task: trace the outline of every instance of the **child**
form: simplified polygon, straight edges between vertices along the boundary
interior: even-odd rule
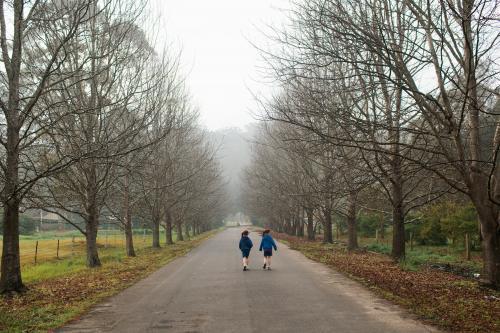
[[[239,244],[239,249],[240,249],[242,253],[243,263],[243,271],[247,271],[248,269],[247,267],[249,263],[249,257],[250,251],[253,246],[253,244],[251,240],[248,236],[249,232],[245,229],[242,233],[241,238]]]
[[[264,250],[264,262],[263,269],[266,269],[271,270],[271,264],[272,248],[274,248],[277,252],[277,247],[273,239],[270,234],[270,231],[271,230],[267,229],[263,231],[262,238],[259,250],[260,251]]]

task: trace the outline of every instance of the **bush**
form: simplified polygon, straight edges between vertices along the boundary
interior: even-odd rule
[[[456,205],[455,209],[447,216],[442,219],[442,228],[449,238],[453,239],[455,244],[456,239],[460,241],[460,243],[464,243],[465,235],[468,234],[471,236],[471,240],[478,241],[479,236],[478,233],[478,218],[476,210],[472,204],[468,204],[466,205]]]
[[[406,229],[407,233],[407,240],[409,237],[409,233],[413,232],[413,239],[421,245],[446,245],[448,239],[460,240],[462,244],[466,233],[470,235],[472,241],[478,240],[478,224],[477,213],[474,207],[470,203],[464,204],[451,201],[447,201],[434,204],[427,207],[420,212],[422,215],[418,222],[408,225]],[[408,220],[413,218],[408,216]]]
[[[423,225],[424,224],[422,219],[420,219],[415,216],[407,216],[406,219],[408,221],[413,220],[413,222],[405,225],[405,236],[406,240],[410,240],[410,234],[412,234],[413,240],[415,242],[421,245],[424,245],[425,243],[424,239],[421,236],[421,232]]]
[[[419,239],[420,243],[427,245],[446,245],[447,241],[446,234],[443,232],[441,224],[441,219],[433,216],[429,216],[425,218],[424,217],[424,221],[420,228]]]
[[[361,214],[358,218],[358,225],[357,223],[358,228],[357,228],[360,235],[366,237],[375,237],[378,228],[379,232],[384,218],[382,214],[378,213],[369,213]]]

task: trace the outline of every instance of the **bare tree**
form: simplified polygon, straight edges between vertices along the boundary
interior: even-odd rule
[[[278,33],[276,39],[286,47],[280,55],[266,53],[274,72],[282,81],[294,82],[295,92],[304,87],[315,107],[279,119],[311,129],[339,145],[359,148],[366,153],[366,160],[388,183],[381,178],[380,184],[391,184],[386,190],[393,206],[393,220],[395,235],[392,252],[396,257],[404,255],[404,215],[410,208],[422,203],[423,192],[409,201],[408,194],[423,184],[414,181],[414,175],[425,173],[445,183],[454,190],[467,194],[475,205],[481,220],[486,282],[497,287],[500,280],[499,263],[500,259],[497,188],[498,123],[497,118],[498,92],[494,85],[498,83],[498,22],[494,19],[499,3],[488,1],[391,1],[387,0],[363,1],[318,0],[296,3],[291,15],[293,23],[286,33]],[[342,136],[334,136],[315,126],[318,119],[334,120],[337,126],[363,135],[350,136],[350,131],[344,131]],[[325,97],[320,91],[338,94],[348,93],[347,103],[340,104],[333,108],[320,101]],[[310,111],[317,111],[318,117],[310,117]],[[338,110],[329,116],[328,110]]]
[[[155,59],[155,53],[135,21],[140,15],[143,6],[127,2],[123,2],[102,11],[92,19],[86,27],[86,33],[71,44],[72,57],[68,58],[61,68],[60,72],[69,71],[79,73],[78,77],[83,78],[68,84],[62,84],[59,90],[46,95],[45,99],[50,103],[54,100],[60,100],[58,109],[63,110],[61,114],[55,113],[53,117],[59,117],[60,121],[50,129],[49,135],[54,143],[53,154],[57,159],[63,156],[79,156],[78,161],[65,169],[47,179],[45,190],[48,195],[42,198],[42,206],[55,212],[65,211],[78,216],[85,222],[83,228],[64,215],[60,215],[84,234],[86,238],[87,254],[87,266],[92,267],[100,266],[97,248],[97,235],[100,216],[112,189],[125,156],[153,143],[146,134],[147,129],[160,117],[165,101],[161,88],[169,67]],[[89,64],[80,60],[90,58]]]
[[[0,288],[1,292],[19,292],[25,289],[21,279],[19,252],[19,209],[24,198],[38,180],[66,167],[74,161],[74,156],[64,156],[58,159],[46,158],[47,163],[39,163],[38,159],[48,152],[42,139],[55,120],[46,118],[46,109],[39,105],[40,99],[57,86],[66,83],[75,77],[75,72],[66,72],[61,76],[59,71],[69,55],[68,46],[82,34],[82,27],[88,24],[97,13],[97,1],[88,0],[62,1],[30,1],[16,0],[11,2],[0,1],[0,45],[2,52],[1,56],[3,69],[1,73],[2,94],[0,98],[0,106],[3,112],[1,136],[2,158],[1,166],[3,218],[3,247],[1,269]],[[109,1],[101,1],[100,10],[109,6]]]

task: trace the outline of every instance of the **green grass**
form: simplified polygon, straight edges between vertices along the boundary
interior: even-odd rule
[[[479,258],[480,252],[472,252],[472,260],[465,260],[464,253],[464,249],[460,247],[455,247],[450,245],[442,246],[414,245],[412,250],[407,243],[405,258],[400,262],[402,268],[407,270],[416,271],[427,265],[451,265],[456,267],[456,268],[470,271],[481,272],[482,264]],[[392,247],[386,243],[376,243],[373,239],[371,243],[370,240],[365,239],[360,241],[368,251],[376,252],[387,255],[391,254]]]
[[[58,244],[59,242],[59,259],[66,259],[78,257],[85,253],[85,238],[78,231],[67,231],[62,233],[56,232],[45,232],[34,235],[24,235],[20,237],[20,254],[22,267],[35,265],[35,254],[36,252],[37,265],[42,265],[46,263],[52,264],[56,261]],[[100,248],[99,252],[104,251],[110,248],[118,248],[124,251],[125,247],[125,235],[119,230],[101,230],[98,235],[97,240]],[[144,248],[150,247],[152,242],[152,236],[150,232],[144,235],[143,229],[134,229],[134,246],[136,250]],[[165,233],[160,233],[160,243],[165,244]],[[176,233],[172,233],[175,241],[177,239]],[[2,251],[1,246],[2,242],[0,239],[0,255]],[[35,249],[38,243],[38,250]]]
[[[46,332],[62,325],[73,318],[85,312],[94,304],[124,289],[176,258],[184,254],[218,231],[211,231],[182,242],[156,249],[145,247],[137,250],[137,257],[132,258],[126,257],[122,248],[113,247],[99,249],[102,267],[90,269],[85,266],[85,256],[81,255],[61,260],[48,261],[38,265],[24,266],[22,270],[24,281],[28,288],[28,293],[10,298],[0,298],[0,332]]]
[[[67,274],[87,269],[86,268],[86,258],[83,253],[79,253],[77,256],[66,258],[61,260],[53,259],[44,261],[36,265],[22,265],[22,271],[23,281],[26,283],[41,281],[52,278],[63,276]],[[98,251],[101,262],[104,266],[108,263],[121,263],[126,256],[123,247],[110,245],[108,248],[100,247]],[[141,244],[135,244],[136,251],[137,255],[141,255],[144,249],[148,249],[150,246],[150,239],[148,239],[147,245]],[[177,241],[175,233],[173,236],[175,242]]]
[[[22,275],[24,283],[33,283],[45,280],[52,278],[63,276],[69,273],[77,272],[86,269],[85,262],[85,258],[79,257],[80,258],[62,260],[58,261],[48,262],[37,265],[26,266],[22,271]]]
[[[62,276],[87,269],[86,264],[86,257],[81,255],[70,258],[56,261],[56,259],[48,261],[35,265],[24,265],[22,271],[23,281],[26,283],[30,283],[42,281],[48,279]],[[121,263],[126,256],[122,248],[115,248],[111,247],[106,249],[103,248],[99,249],[99,257],[103,265],[110,263]],[[136,251],[138,255],[142,254],[142,248]]]
[[[430,265],[451,265],[451,269],[464,274],[474,272],[480,273],[482,269],[482,260],[480,251],[471,251],[471,260],[466,260],[465,255],[465,251],[463,244],[451,245],[427,245],[413,244],[412,250],[408,241],[406,244],[406,255],[405,259],[400,261],[401,267],[406,270],[412,271],[416,271]],[[390,232],[387,232],[384,239],[377,240],[373,237],[358,237],[359,246],[364,248],[369,251],[380,253],[386,255],[390,255],[392,250],[392,243],[391,245],[392,236]],[[340,241],[347,242],[347,235],[341,235]]]
[[[464,257],[463,252],[458,249],[450,249],[449,245],[443,252],[443,247],[436,247],[424,246],[422,247],[416,247],[412,250],[407,249],[406,257],[401,263],[403,268],[410,270],[417,270],[426,265],[450,265],[458,269],[469,271],[480,272],[482,268],[482,262],[476,258],[473,260],[466,260]]]
[[[369,251],[371,251],[384,254],[390,254],[391,252],[391,247],[385,244],[379,243],[374,243],[366,245],[366,249]]]

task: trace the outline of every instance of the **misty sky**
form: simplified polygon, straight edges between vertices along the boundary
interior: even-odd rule
[[[229,127],[243,127],[254,120],[248,111],[256,107],[249,89],[259,94],[266,90],[258,73],[257,66],[261,64],[258,52],[249,42],[249,40],[260,45],[267,43],[266,39],[258,29],[265,29],[266,24],[279,25],[284,19],[284,15],[279,9],[286,8],[289,0],[154,0],[154,4],[159,8],[161,31],[167,34],[166,40],[182,49],[182,58],[183,70],[187,75],[187,83],[196,104],[200,108],[202,124],[212,130]]]

